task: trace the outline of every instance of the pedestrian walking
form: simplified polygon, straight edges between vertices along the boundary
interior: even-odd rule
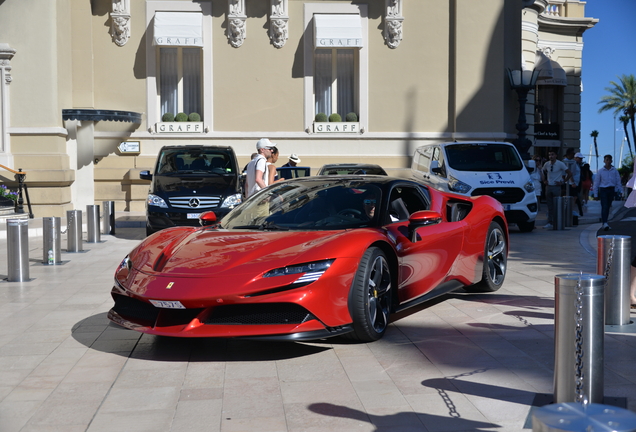
[[[611,206],[611,204],[617,191],[622,191],[622,185],[620,176],[617,170],[612,164],[613,160],[612,156],[608,154],[604,156],[604,166],[599,169],[595,177],[593,188],[593,193],[594,197],[599,197],[601,202],[601,215],[602,229],[606,231],[610,230],[611,228],[608,224],[609,213]]]
[[[537,198],[537,202],[540,203],[542,194],[542,184],[544,180],[541,162],[541,156],[534,156],[533,161],[535,162],[535,166],[530,173],[530,177],[533,183],[535,191],[535,194]]]
[[[247,197],[249,197],[267,186],[269,178],[267,175],[267,158],[270,157],[272,150],[277,145],[266,138],[263,138],[257,141],[256,147],[258,155],[248,163],[246,173]]]
[[[546,187],[546,201],[548,209],[548,223],[543,227],[546,229],[553,229],[553,224],[556,223],[555,219],[554,198],[561,196],[561,187],[571,178],[572,174],[565,164],[561,161],[557,160],[556,152],[550,150],[549,155],[549,160],[543,166],[543,170]]]
[[[590,191],[591,191],[593,183],[592,182],[593,174],[590,168],[590,164],[585,163],[582,167],[581,174],[581,193],[580,193],[584,208],[586,207],[589,200]]]
[[[277,147],[273,147],[271,154],[269,158],[267,158],[267,167],[268,185],[272,185],[275,182],[284,180],[286,179],[279,179],[278,177],[276,165],[279,155],[279,151]]]

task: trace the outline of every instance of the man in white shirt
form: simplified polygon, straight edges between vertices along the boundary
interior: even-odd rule
[[[600,197],[601,205],[601,209],[602,229],[606,231],[611,229],[607,223],[611,206],[615,193],[622,190],[622,185],[619,172],[612,165],[613,158],[609,154],[604,156],[604,161],[605,165],[599,169],[594,179],[593,186],[593,193],[594,197]]]
[[[267,166],[267,158],[271,155],[272,149],[277,145],[266,138],[263,138],[257,141],[256,147],[258,154],[257,156],[253,158],[247,166],[246,176],[247,198],[264,188],[268,185]]]
[[[548,209],[548,223],[543,227],[546,229],[553,229],[553,225],[556,221],[554,219],[554,198],[561,196],[561,186],[569,180],[572,176],[572,174],[565,164],[561,161],[557,160],[556,152],[550,150],[549,155],[549,160],[543,166],[544,177],[546,185],[546,201]]]

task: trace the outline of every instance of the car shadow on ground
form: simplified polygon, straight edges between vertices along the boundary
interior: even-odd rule
[[[92,349],[132,358],[163,362],[182,361],[198,362],[215,361],[267,361],[289,359],[315,354],[330,349],[330,347],[312,343],[294,342],[264,341],[235,338],[181,338],[150,335],[123,328],[110,322],[106,313],[100,313],[86,318],[76,323],[72,329],[72,335],[75,340]]]

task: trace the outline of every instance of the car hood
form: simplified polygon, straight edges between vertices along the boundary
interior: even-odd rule
[[[353,231],[316,231],[304,232],[276,231],[262,232],[234,230],[197,230],[188,229],[175,232],[168,236],[163,236],[161,232],[149,238],[130,254],[135,268],[147,274],[160,274],[166,276],[193,277],[225,277],[235,274],[250,274],[256,276],[272,269],[292,264],[332,258],[354,253],[340,248],[330,247],[329,244],[342,238]]]
[[[188,195],[192,194],[201,195],[211,194],[216,195],[230,193],[237,189],[237,177],[234,175],[209,175],[203,176],[192,174],[187,174],[180,176],[154,176],[153,181],[153,189],[152,193],[170,196]]]

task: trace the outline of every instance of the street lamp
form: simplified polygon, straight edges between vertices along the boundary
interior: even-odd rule
[[[518,136],[514,143],[524,161],[530,159],[528,151],[532,144],[530,140],[526,138],[526,131],[529,126],[526,119],[526,105],[528,92],[534,89],[539,74],[539,70],[512,70],[508,69],[508,75],[510,84],[512,89],[516,90],[518,95],[519,107],[519,116],[516,128],[518,131]]]

